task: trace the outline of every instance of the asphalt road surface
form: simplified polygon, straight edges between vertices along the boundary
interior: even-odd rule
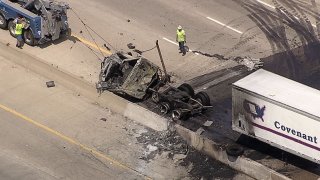
[[[93,84],[96,82],[100,68],[100,61],[103,57],[117,50],[128,51],[127,44],[131,42],[141,51],[154,47],[156,39],[160,40],[160,44],[165,60],[167,68],[177,82],[186,81],[200,83],[199,87],[207,89],[213,99],[225,98],[231,93],[227,90],[232,82],[228,78],[235,79],[239,78],[237,73],[242,71],[232,71],[237,64],[231,58],[248,56],[256,58],[262,58],[272,62],[276,59],[281,62],[277,64],[268,64],[269,69],[291,77],[303,77],[305,72],[318,67],[317,54],[317,46],[310,47],[310,44],[317,43],[319,14],[318,10],[319,2],[312,0],[281,0],[277,1],[265,0],[236,0],[228,1],[218,0],[214,1],[206,0],[199,1],[195,0],[172,0],[168,1],[126,0],[113,1],[109,0],[68,0],[72,8],[69,12],[70,23],[73,33],[71,38],[36,47],[25,46],[20,52],[27,53],[48,63],[83,79]],[[3,161],[9,163],[14,159],[18,168],[23,169],[19,162],[27,162],[23,153],[25,148],[23,143],[21,146],[9,149],[3,149],[0,154]],[[187,33],[187,46],[196,53],[189,53],[184,58],[178,52],[178,48],[175,42],[175,33],[177,25],[182,25]],[[5,102],[15,109],[30,106],[30,101],[36,101],[40,98],[32,91],[18,92],[18,95],[25,95],[29,99],[12,102],[13,95],[2,94],[1,98],[10,98]],[[33,127],[16,125],[21,128],[20,136],[12,134],[13,142],[19,137],[26,141],[37,134],[49,139],[51,138],[46,132],[38,131]],[[216,77],[213,72],[220,70],[224,71],[230,69],[231,75],[222,76],[226,81],[226,89],[222,88],[217,93],[212,82]],[[34,119],[41,119],[48,116],[54,119],[60,114],[67,113],[66,107],[52,106],[48,107],[42,106],[45,112],[50,108],[65,113],[40,113]],[[8,46],[12,46],[16,43],[7,31],[0,30],[0,41]],[[156,51],[152,50],[142,54],[160,66]],[[43,169],[40,174],[30,173],[33,177],[51,177],[52,173]],[[1,76],[1,82],[12,83],[16,79],[10,76]],[[28,115],[37,115],[37,109],[30,108],[21,113]],[[101,174],[95,173],[97,168],[93,165],[88,168],[89,173],[100,175],[113,171],[106,171]],[[71,172],[66,168],[60,168],[57,178]],[[69,158],[81,162],[88,160],[76,157],[71,153]],[[78,18],[95,31],[87,30]],[[43,165],[37,161],[33,167],[40,169]],[[9,118],[13,115],[2,111],[4,118]],[[86,170],[79,174],[79,178],[86,177]],[[7,152],[13,149],[18,155],[14,156]],[[60,121],[53,126],[58,127],[65,125]],[[61,153],[66,150],[58,148],[57,154]],[[20,123],[13,116],[13,123]],[[112,50],[110,51],[102,45],[106,45]],[[89,34],[94,36],[95,44]],[[5,54],[6,58],[10,58],[10,54]],[[19,79],[23,79],[25,75],[20,75]],[[55,167],[62,166],[57,162]],[[74,171],[82,172],[81,168]],[[78,135],[70,133],[73,137]],[[91,138],[85,142],[91,142]],[[50,161],[55,162],[53,157]],[[102,40],[98,35],[107,41]],[[303,71],[298,68],[303,67]],[[8,129],[12,128],[8,124]],[[84,163],[84,168],[88,165]]]

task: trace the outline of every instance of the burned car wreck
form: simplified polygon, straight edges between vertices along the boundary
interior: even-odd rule
[[[100,92],[107,90],[113,92],[117,94],[130,96],[139,99],[144,99],[147,97],[149,88],[156,86],[160,80],[158,74],[160,70],[158,66],[155,65],[146,59],[142,57],[134,57],[128,54],[121,52],[119,52],[105,58],[101,64],[101,71],[99,77],[99,81],[97,84],[97,90]]]
[[[96,86],[97,90],[101,93],[106,90],[113,92],[116,94],[132,97],[141,100],[145,100],[151,97],[152,101],[158,105],[161,114],[169,114],[175,120],[181,119],[185,121],[189,117],[200,113],[204,110],[210,107],[210,97],[204,92],[195,93],[192,87],[185,83],[176,88],[168,84],[168,76],[157,66],[145,58],[140,56],[136,57],[126,53],[118,52],[108,57],[105,58],[101,64],[101,71],[99,77],[99,81]]]

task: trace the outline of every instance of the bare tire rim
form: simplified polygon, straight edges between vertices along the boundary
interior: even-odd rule
[[[170,110],[170,105],[167,103],[162,103],[160,106],[160,112],[164,114],[167,114]]]
[[[181,111],[177,110],[174,110],[172,113],[172,118],[175,120],[179,120],[182,116],[182,115]]]

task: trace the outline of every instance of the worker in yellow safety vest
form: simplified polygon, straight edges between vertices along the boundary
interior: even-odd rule
[[[23,39],[22,34],[24,26],[23,19],[23,18],[19,16],[16,22],[15,31],[16,38],[17,40],[16,47],[21,48],[22,48],[23,44]]]
[[[179,48],[180,52],[178,53],[182,53],[183,57],[186,53],[185,45],[186,41],[186,36],[185,32],[180,25],[179,25],[177,29],[176,40],[179,44]]]

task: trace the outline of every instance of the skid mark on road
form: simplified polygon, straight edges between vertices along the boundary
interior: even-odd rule
[[[149,177],[132,168],[129,166],[115,160],[101,153],[96,150],[78,142],[77,141],[54,130],[44,125],[39,123],[28,117],[12,109],[1,104],[0,105],[0,109],[4,109],[3,110],[16,116],[23,120],[32,124],[39,128],[48,132],[71,144],[75,145],[92,154],[107,161],[108,161],[117,166],[127,170],[132,171],[137,174],[145,178],[146,179],[153,179]]]
[[[71,35],[80,41],[84,44],[91,47],[92,48],[93,48],[102,52],[108,55],[111,55],[112,53],[112,52],[101,47],[99,47],[94,43],[87,40],[78,36],[79,35],[73,34]]]
[[[242,34],[244,33],[236,29],[221,22],[210,17],[205,17],[208,19],[222,26],[227,28],[240,34]]]
[[[256,0],[257,2],[272,9],[276,9],[276,7],[269,4],[260,0]],[[298,20],[301,19],[296,16],[292,16],[296,19]],[[286,13],[282,11],[284,10],[279,9],[281,13],[285,14]],[[311,24],[312,26],[316,28],[317,26],[315,24]]]

